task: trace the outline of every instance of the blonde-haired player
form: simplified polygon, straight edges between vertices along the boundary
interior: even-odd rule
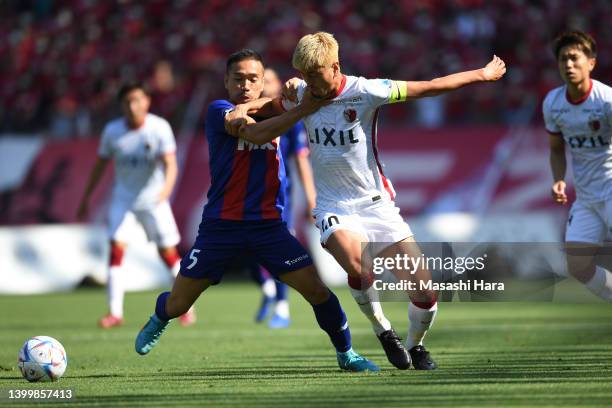
[[[411,300],[408,310],[409,330],[404,346],[384,314],[372,284],[373,277],[370,265],[362,263],[362,243],[376,244],[377,250],[372,256],[393,257],[398,253],[416,257],[422,255],[410,228],[403,220],[394,202],[395,194],[390,180],[384,176],[377,149],[377,119],[379,108],[385,104],[404,102],[424,97],[438,95],[472,83],[499,80],[506,71],[504,61],[495,56],[484,68],[458,73],[428,81],[397,81],[385,79],[370,79],[344,75],[340,70],[338,43],[330,33],[318,32],[301,38],[294,51],[293,66],[301,73],[303,80],[293,79],[286,84],[285,99],[279,102],[246,105],[241,108],[244,112],[256,110],[261,114],[277,113],[300,101],[307,88],[314,97],[329,99],[331,103],[303,119],[308,133],[317,199],[313,214],[321,234],[321,243],[334,257],[347,273],[351,293],[371,324],[390,362],[399,369],[407,369],[412,361],[414,368],[427,370],[436,368],[436,364],[422,345],[423,339],[434,319],[437,310],[436,293],[429,290],[419,290],[409,293]],[[425,269],[419,269],[407,277],[415,281],[430,280],[430,273]]]

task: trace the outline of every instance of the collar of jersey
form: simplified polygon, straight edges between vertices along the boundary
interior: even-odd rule
[[[342,76],[342,80],[340,86],[336,92],[336,93],[334,96],[334,98],[338,97],[342,92],[343,91],[347,81],[346,75],[343,74]]]
[[[566,88],[566,98],[569,103],[574,105],[578,105],[584,102],[589,96],[592,90],[593,86],[593,81],[594,80],[590,79],[590,85],[588,91],[583,96],[576,100],[572,100]]]

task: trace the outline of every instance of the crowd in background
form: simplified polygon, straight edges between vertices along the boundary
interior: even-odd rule
[[[341,0],[319,1],[247,0],[104,1],[100,0],[5,0],[0,3],[0,133],[40,133],[57,138],[96,136],[105,122],[119,113],[115,98],[117,90],[122,81],[135,78],[146,80],[152,91],[153,111],[169,119],[175,128],[181,125],[187,107],[196,89],[205,89],[207,100],[224,96],[222,78],[228,53],[247,46],[260,51],[269,65],[277,69],[285,79],[297,74],[291,67],[291,54],[301,35],[320,30],[332,32],[339,41],[342,70],[348,74],[408,80],[426,80],[459,70],[479,68],[495,54],[504,59],[509,69],[503,82],[423,100],[406,107],[387,109],[385,123],[435,127],[445,124],[484,123],[516,124],[539,120],[539,104],[547,91],[561,83],[549,45],[556,34],[569,28],[584,29],[596,38],[600,52],[594,77],[609,83],[612,76],[612,56],[606,52],[612,44],[612,8],[607,0],[502,0],[493,2],[481,0],[405,0],[399,1]]]

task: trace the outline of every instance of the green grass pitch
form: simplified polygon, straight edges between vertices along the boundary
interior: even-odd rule
[[[364,317],[360,313],[346,289],[336,290],[349,317],[355,348],[381,366],[381,373],[347,373],[339,370],[328,338],[317,326],[310,308],[295,292],[291,293],[292,325],[290,329],[273,331],[252,321],[259,299],[258,290],[249,283],[225,283],[206,292],[197,303],[199,321],[194,327],[183,328],[174,322],[150,355],[142,357],[133,352],[134,337],[152,310],[156,293],[129,293],[126,300],[126,326],[107,331],[96,328],[96,320],[106,311],[104,290],[81,290],[71,293],[34,296],[0,296],[0,388],[4,393],[0,405],[7,405],[6,390],[10,388],[73,388],[77,399],[70,403],[45,403],[44,406],[178,406],[354,406],[358,407],[489,406],[503,407],[512,406],[612,406],[612,305],[594,301],[590,303],[442,303],[437,319],[426,343],[441,368],[433,372],[399,371],[390,366]],[[49,335],[61,341],[68,352],[68,370],[59,383],[31,384],[22,379],[16,366],[18,349],[26,339],[35,335]],[[406,304],[386,302],[384,310],[402,337],[407,329]]]

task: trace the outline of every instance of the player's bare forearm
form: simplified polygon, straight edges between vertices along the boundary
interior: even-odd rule
[[[565,143],[562,137],[558,135],[549,135],[550,153],[550,163],[553,176],[553,182],[551,190],[551,194],[554,201],[558,204],[563,205],[569,201],[566,192],[566,184],[564,180],[567,165],[565,153]]]
[[[280,98],[274,98],[276,99],[271,99],[261,106],[255,112],[255,109],[251,109],[249,112],[250,115],[261,118],[269,118],[280,115],[286,111],[282,107]]]
[[[280,99],[261,98],[260,99],[243,104],[236,105],[234,109],[226,114],[224,120],[224,125],[228,134],[236,136],[239,131],[240,127],[246,123],[248,117],[269,118],[280,115],[284,112],[280,104]]]
[[[311,210],[315,207],[316,197],[316,192],[314,184],[311,166],[310,162],[306,154],[299,154],[295,156],[296,160],[296,168],[300,179],[302,183],[303,188],[309,209]]]
[[[164,171],[165,179],[164,186],[160,194],[159,200],[163,201],[169,198],[174,188],[176,181],[178,173],[178,168],[176,158],[176,154],[170,153],[163,156],[164,167]]]
[[[310,107],[302,105],[298,106],[278,116],[258,122],[251,119],[242,124],[236,136],[258,145],[262,145],[271,141],[277,137],[285,133],[300,120],[304,117],[314,112]]]
[[[247,115],[260,118],[269,118],[280,115],[284,112],[280,104],[280,98],[270,99],[272,98],[260,98],[260,99],[236,106],[240,109],[246,112]]]
[[[438,78],[428,81],[409,81],[404,83],[406,95],[405,100],[409,100],[424,97],[434,96],[458,89],[473,83],[498,80],[505,74],[506,70],[505,63],[499,57],[496,56],[483,68],[475,70],[461,72]]]
[[[94,164],[90,174],[86,188],[83,195],[83,201],[88,200],[90,196],[93,192],[97,186],[103,174],[109,159],[98,158]]]
[[[262,98],[242,104],[235,105],[234,109],[229,112],[225,115],[224,120],[226,130],[230,131],[231,124],[236,122],[244,118],[249,115],[253,116],[253,114],[258,112],[264,105],[268,104],[272,100],[269,98]]]
[[[550,138],[556,138],[551,140],[550,148],[550,164],[554,182],[564,180],[566,172],[567,165],[565,151],[565,146],[563,141],[564,140],[557,136],[550,136]]]
[[[462,87],[477,82],[484,81],[484,77],[481,69],[478,70],[468,71],[452,74],[444,77],[434,79],[430,81],[408,81],[406,84],[407,99],[414,99],[439,95]]]
[[[77,212],[77,219],[82,220],[87,215],[88,209],[88,205],[90,197],[93,192],[98,184],[102,176],[107,165],[109,160],[99,157],[94,164],[92,169],[84,192],[79,205]]]

